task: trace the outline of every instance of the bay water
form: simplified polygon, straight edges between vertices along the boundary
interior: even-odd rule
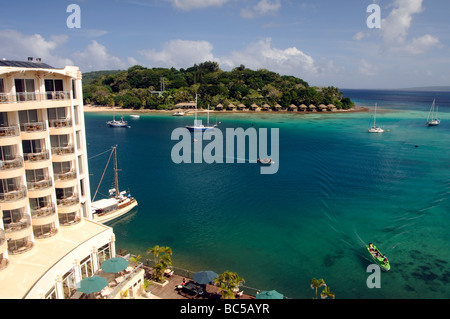
[[[261,175],[259,164],[244,163],[224,164],[174,164],[171,158],[171,150],[177,142],[170,139],[173,129],[193,124],[193,116],[180,117],[157,113],[141,114],[137,120],[124,113],[131,127],[126,129],[109,128],[105,123],[113,117],[111,113],[85,113],[91,193],[95,192],[108,158],[108,153],[99,156],[113,145],[118,145],[119,185],[120,190],[129,189],[140,205],[130,214],[111,224],[116,235],[116,247],[151,258],[146,249],[156,245],[172,247],[174,266],[195,271],[212,270],[219,274],[228,269],[245,278],[245,285],[262,290],[276,290],[290,298],[309,299],[315,295],[309,284],[312,278],[323,278],[338,299],[448,298],[450,294],[450,251],[448,247],[450,224],[450,92],[343,90],[356,104],[369,107],[369,112],[343,113],[221,113],[212,115],[210,121],[220,123],[218,128],[224,132],[228,128],[279,128],[279,171],[272,175]],[[369,288],[367,267],[373,263],[364,247],[371,241],[390,259],[391,271],[381,273],[381,288]],[[435,97],[442,123],[437,127],[426,127],[426,121],[431,104]],[[366,129],[371,125],[374,104],[378,103],[377,124],[386,130],[383,134],[369,134]],[[98,191],[104,195],[114,186],[111,166]],[[206,122],[206,115],[198,116]]]

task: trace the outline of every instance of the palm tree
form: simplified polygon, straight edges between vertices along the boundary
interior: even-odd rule
[[[172,264],[171,257],[172,253],[172,249],[168,246],[164,247],[164,246],[155,245],[154,247],[148,249],[148,253],[153,253],[155,258],[155,264],[153,268],[152,278],[157,281],[163,281],[163,277],[165,270],[169,268]]]
[[[231,272],[227,270],[214,279],[214,283],[219,289],[220,294],[221,292],[221,298],[224,299],[233,299],[235,298],[234,293],[235,293],[235,289],[238,288],[241,283],[245,282],[245,278],[239,277],[237,273]]]
[[[313,299],[317,299],[317,292],[319,287],[325,286],[326,288],[326,284],[324,280],[323,279],[319,279],[313,278],[311,281],[311,288],[314,289],[315,289],[315,298]]]
[[[130,257],[130,261],[136,265],[138,265],[138,263],[142,256],[140,255],[136,255],[138,256],[132,256]]]
[[[335,299],[335,294],[332,292],[330,290],[328,286],[326,286],[323,290],[321,294],[321,299],[327,299],[325,298],[329,297],[333,299]]]
[[[154,247],[150,248],[148,248],[147,253],[153,253],[155,258],[155,266],[157,263],[158,257],[160,252],[160,248],[159,245],[155,245]]]

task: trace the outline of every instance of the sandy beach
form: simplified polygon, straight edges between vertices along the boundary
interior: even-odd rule
[[[170,114],[181,111],[186,111],[186,109],[159,110],[147,109],[137,109],[113,108],[109,106],[104,106],[84,105],[84,112],[115,112],[139,114],[157,113],[162,114]],[[369,108],[364,106],[357,106],[353,108],[348,110],[340,110],[333,112],[308,112],[310,111],[302,112],[278,111],[268,111],[270,112],[260,111],[257,112],[253,111],[241,111],[237,110],[233,111],[221,110],[223,111],[210,110],[209,113],[233,113],[240,114],[247,113],[252,114],[256,114],[275,113],[273,114],[282,113],[305,114],[313,113],[315,114],[319,113],[324,114],[331,113],[346,113],[365,112],[369,111]],[[199,113],[205,113],[209,111],[201,109],[196,111]]]

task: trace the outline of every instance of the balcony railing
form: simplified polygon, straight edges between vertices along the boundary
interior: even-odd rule
[[[13,126],[4,127],[0,127],[0,138],[10,137],[14,137],[19,136],[20,132],[18,124]]]
[[[65,128],[72,127],[72,120],[71,118],[67,118],[65,119],[51,119],[49,120],[49,124],[50,128]]]
[[[77,175],[76,176],[76,171],[68,171],[70,172],[60,173],[56,173],[55,172],[54,177],[56,181],[71,180],[76,179]]]
[[[24,160],[27,162],[37,162],[47,160],[50,158],[49,155],[49,151],[42,151],[44,152],[34,153],[25,153],[24,156]]]
[[[34,219],[40,218],[44,218],[52,215],[56,213],[56,209],[55,209],[54,205],[50,205],[52,206],[48,206],[35,209],[31,209],[31,217]]]
[[[35,132],[41,132],[46,130],[47,128],[47,126],[45,122],[34,122],[32,123],[24,123],[20,124],[20,128],[21,132],[28,132],[26,133]]]
[[[70,144],[70,145],[63,147],[51,147],[52,155],[64,155],[73,154],[75,151],[74,145]]]
[[[27,228],[30,227],[31,223],[31,220],[29,216],[27,215],[23,215],[18,221],[5,224],[5,232],[8,233],[17,232]]]
[[[4,160],[0,161],[0,171],[3,171],[16,169],[21,168],[24,166],[24,162],[22,157],[20,156],[14,156],[14,158],[9,160]]]
[[[71,100],[71,91],[50,91],[45,93],[25,92],[18,92],[14,94],[8,93],[0,93],[0,104],[9,103],[17,103],[35,101],[61,100]]]
[[[27,192],[25,187],[24,186],[20,188],[21,189],[11,191],[6,193],[0,193],[0,203],[11,202],[13,202],[24,198],[27,196]]]
[[[57,206],[65,206],[63,207],[72,206],[78,204],[80,201],[80,199],[78,195],[72,195],[72,196],[61,199],[57,199]]]
[[[52,180],[47,178],[48,179],[45,179],[40,181],[28,182],[27,184],[28,190],[32,190],[33,191],[46,189],[52,187]]]

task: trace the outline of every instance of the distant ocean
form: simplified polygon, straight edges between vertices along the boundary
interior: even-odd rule
[[[212,270],[219,274],[228,269],[245,278],[245,285],[262,290],[276,290],[290,298],[309,299],[315,295],[309,284],[312,278],[323,278],[338,299],[373,299],[449,298],[450,294],[450,252],[448,248],[450,222],[450,92],[429,92],[374,90],[343,90],[344,94],[360,105],[371,108],[378,103],[377,123],[387,131],[382,134],[367,134],[372,117],[372,112],[320,114],[217,114],[210,120],[220,122],[219,128],[280,128],[280,151],[279,172],[274,175],[261,175],[259,164],[173,164],[170,151],[177,141],[171,141],[171,133],[176,128],[193,123],[193,117],[175,117],[158,114],[142,114],[138,120],[124,115],[131,125],[130,129],[112,129],[105,125],[113,114],[85,113],[91,188],[92,195],[96,189],[107,160],[107,156],[95,156],[118,144],[119,184],[121,189],[129,189],[139,202],[138,208],[130,215],[112,224],[117,240],[116,247],[145,257],[147,248],[159,245],[172,247],[174,266],[195,271]],[[381,288],[367,288],[367,268],[372,262],[364,248],[371,241],[391,260],[391,271],[381,273]],[[427,128],[426,121],[433,98],[439,107],[441,126]],[[100,192],[105,195],[113,185],[112,173],[104,179]]]

